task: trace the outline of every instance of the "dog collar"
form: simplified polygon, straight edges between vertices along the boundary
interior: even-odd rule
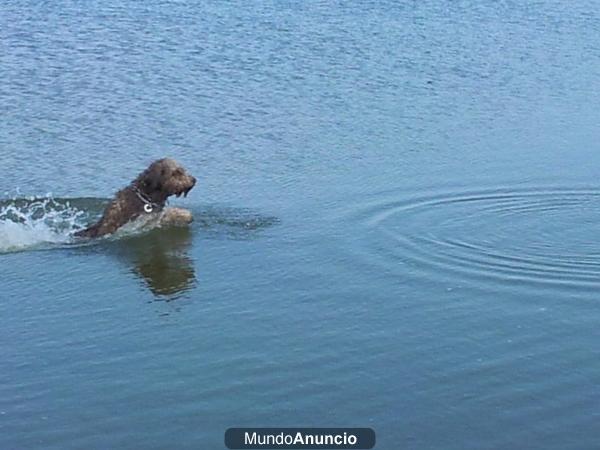
[[[153,202],[143,195],[138,189],[134,189],[135,194],[137,195],[140,200],[144,203],[144,211],[147,213],[151,213],[155,207],[158,209],[160,208],[159,205]]]

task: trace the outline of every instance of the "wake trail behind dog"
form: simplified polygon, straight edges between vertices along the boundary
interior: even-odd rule
[[[83,227],[86,214],[66,201],[56,200],[49,195],[42,198],[31,197],[27,198],[14,198],[10,200],[0,201],[0,253],[12,252],[32,248],[39,248],[49,245],[67,243],[71,240],[70,236],[73,231]]]

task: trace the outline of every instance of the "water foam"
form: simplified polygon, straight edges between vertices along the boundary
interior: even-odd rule
[[[67,243],[72,240],[72,234],[84,226],[86,214],[80,210],[71,205],[69,201],[54,199],[50,194],[44,197],[16,198],[0,202],[0,254],[34,248],[42,248],[49,245]]]

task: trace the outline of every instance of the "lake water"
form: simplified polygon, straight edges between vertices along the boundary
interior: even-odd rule
[[[371,427],[377,432],[377,449],[592,449],[600,446],[600,180],[600,15],[595,1],[323,2],[59,1],[7,0],[0,7],[0,449],[159,448],[221,449],[227,427]],[[171,203],[191,209],[196,219],[191,228],[137,229],[111,238],[85,244],[73,242],[69,234],[98,215],[108,199],[156,158],[175,157],[200,181],[188,197]]]

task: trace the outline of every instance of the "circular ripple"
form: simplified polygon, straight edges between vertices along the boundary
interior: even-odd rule
[[[557,189],[499,190],[437,194],[404,200],[386,200],[361,208],[358,219],[368,230],[364,241],[369,247],[361,249],[361,256],[384,265],[386,270],[398,263],[404,263],[420,274],[438,279],[447,277],[453,280],[476,279],[508,284],[525,283],[577,288],[600,287],[600,191],[587,189]]]

